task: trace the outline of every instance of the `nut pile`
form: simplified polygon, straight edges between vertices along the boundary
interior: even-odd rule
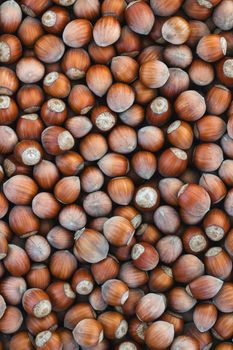
[[[233,178],[233,0],[227,0],[2,0],[0,7],[0,299],[0,350],[160,350],[233,350],[233,345]]]

